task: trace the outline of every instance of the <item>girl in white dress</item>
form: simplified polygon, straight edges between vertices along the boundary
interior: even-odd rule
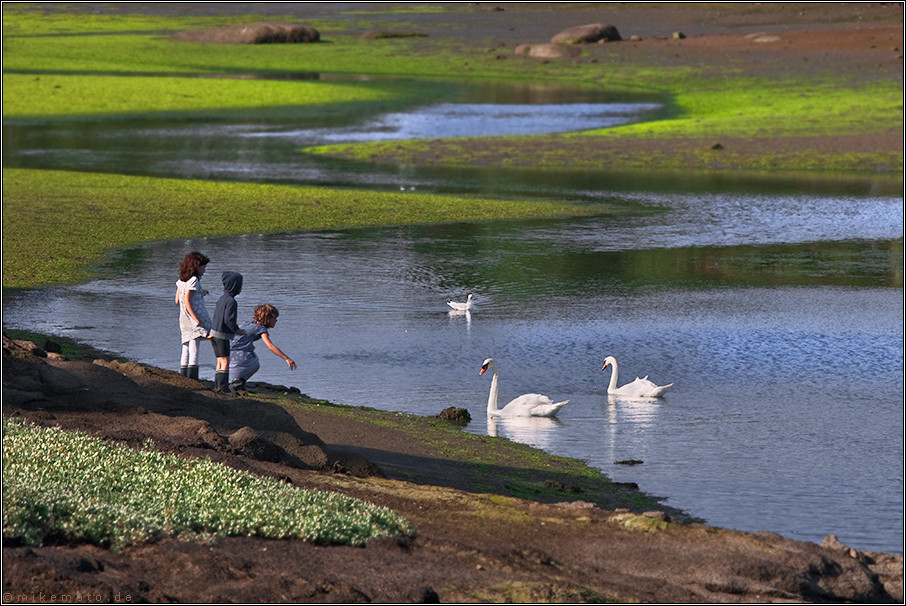
[[[196,251],[186,255],[181,264],[175,299],[180,308],[179,323],[181,335],[182,349],[180,364],[180,373],[190,378],[198,379],[198,344],[207,337],[212,325],[211,319],[204,304],[204,297],[207,292],[201,287],[201,278],[204,274],[210,259],[201,253]]]

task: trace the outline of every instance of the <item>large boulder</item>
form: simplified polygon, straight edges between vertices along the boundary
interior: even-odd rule
[[[521,44],[516,47],[514,51],[516,56],[547,59],[556,58],[569,58],[577,56],[582,53],[578,48],[567,46],[560,44]]]
[[[182,41],[230,44],[296,43],[310,43],[319,42],[320,34],[315,28],[304,25],[276,23],[253,23],[255,24],[239,25],[208,29],[184,31],[173,35],[170,39]]]
[[[614,41],[621,41],[621,36],[614,25],[608,25],[596,23],[571,28],[559,33],[552,38],[551,42],[555,44],[579,44]]]

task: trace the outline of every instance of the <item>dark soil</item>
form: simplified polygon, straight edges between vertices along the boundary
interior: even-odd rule
[[[190,42],[201,42],[225,44],[263,44],[286,43],[311,43],[318,42],[320,35],[314,28],[299,25],[276,23],[256,23],[252,24],[181,32],[170,37],[174,40]]]
[[[3,541],[4,602],[37,602],[77,595],[86,601],[217,602],[626,602],[734,602],[767,601],[896,602],[902,598],[902,555],[856,552],[830,537],[821,545],[790,540],[769,532],[747,533],[717,529],[691,521],[681,513],[651,506],[631,485],[587,485],[537,458],[534,482],[546,486],[533,501],[509,496],[520,470],[495,465],[480,472],[480,488],[470,454],[486,447],[488,461],[497,461],[493,440],[470,440],[458,431],[434,427],[439,421],[415,418],[417,438],[401,424],[388,424],[390,413],[312,404],[309,398],[276,386],[254,384],[248,398],[215,394],[208,385],[168,371],[102,356],[93,362],[69,360],[23,342],[4,339],[3,414],[89,433],[137,446],[150,437],[160,449],[188,456],[208,457],[239,469],[280,478],[299,487],[339,491],[399,511],[419,529],[416,539],[374,539],[366,548],[317,546],[298,540],[277,541],[246,537],[199,543],[165,539],[115,552],[95,545],[63,544],[29,547]],[[460,448],[461,457],[449,456],[450,444]]]

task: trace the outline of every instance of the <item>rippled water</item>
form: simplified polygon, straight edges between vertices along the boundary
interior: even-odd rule
[[[173,294],[178,264],[187,251],[199,249],[213,259],[204,279],[211,311],[219,294],[219,273],[230,268],[246,275],[239,313],[248,320],[255,305],[268,300],[282,312],[272,337],[300,366],[294,373],[262,346],[260,380],[297,387],[316,398],[425,415],[453,406],[468,408],[474,418],[464,431],[498,435],[581,460],[720,527],[778,532],[793,538],[819,541],[830,532],[856,548],[903,552],[903,192],[877,183],[682,175],[612,174],[606,172],[376,167],[304,157],[298,147],[330,141],[541,132],[603,127],[653,111],[648,98],[631,103],[553,87],[491,84],[465,87],[458,101],[357,120],[341,116],[327,128],[311,121],[145,121],[4,127],[4,166],[380,188],[608,202],[624,213],[578,220],[505,222],[269,235],[156,243],[118,252],[105,267],[111,278],[76,286],[4,295],[4,326],[67,336],[157,366],[176,369],[180,350]],[[487,419],[485,412],[490,379],[477,373],[488,355],[499,361],[501,401],[532,390],[570,401],[556,419]],[[618,357],[621,383],[646,375],[659,384],[674,382],[663,401],[614,400],[605,394],[610,373],[599,370],[606,355]],[[451,312],[444,302],[473,293],[477,307],[469,314]],[[213,377],[213,352],[202,350],[202,379]],[[629,458],[644,462],[631,467],[613,464]]]
[[[244,135],[250,137],[277,137],[309,144],[361,141],[438,138],[473,136],[477,133],[492,133],[497,136],[531,134],[549,134],[612,127],[636,120],[645,112],[660,108],[658,104],[581,103],[545,105],[442,103],[419,108],[414,111],[387,113],[362,123],[343,128],[273,129],[262,131],[252,130]]]
[[[301,153],[301,147],[327,143],[466,136],[546,134],[609,127],[653,116],[663,107],[662,100],[651,94],[611,93],[602,89],[501,81],[437,82],[414,79],[405,81],[430,100],[410,106],[381,111],[372,107],[339,105],[335,110],[312,117],[308,106],[282,108],[278,115],[258,114],[229,117],[200,114],[187,117],[156,115],[83,122],[67,121],[41,123],[4,121],[3,162],[6,167],[79,170],[185,178],[209,178],[248,181],[337,185],[385,189],[399,187],[401,180],[424,190],[440,191],[459,188],[448,177],[410,179],[394,168],[326,159]],[[378,86],[392,79],[357,75],[307,74],[299,81],[307,86],[314,80],[354,83],[358,86]]]
[[[431,415],[449,406],[468,407],[474,419],[465,431],[502,436],[590,462],[618,481],[630,481],[715,525],[746,530],[772,530],[794,538],[819,541],[830,532],[855,548],[902,551],[903,302],[902,283],[902,200],[887,198],[827,198],[718,195],[658,197],[632,194],[631,202],[667,204],[669,211],[630,218],[394,228],[308,234],[261,235],[160,243],[130,250],[119,259],[123,276],[78,286],[6,297],[5,324],[74,337],[154,365],[175,368],[179,347],[172,287],[179,260],[188,250],[201,249],[213,259],[204,281],[213,309],[221,270],[237,270],[247,276],[239,313],[247,319],[256,303],[272,301],[282,312],[272,337],[300,366],[294,373],[262,346],[260,380],[299,387],[303,392],[340,403]],[[494,356],[501,366],[501,401],[532,390],[570,401],[557,419],[488,420],[484,414],[490,379],[477,373],[483,358]],[[674,385],[662,401],[620,401],[605,395],[610,373],[599,370],[606,354],[618,357],[622,384],[639,375]],[[468,315],[448,311],[447,298],[463,299],[474,292],[477,307]],[[213,377],[213,353],[204,350],[202,378]],[[631,468],[613,464],[626,458],[645,461]]]

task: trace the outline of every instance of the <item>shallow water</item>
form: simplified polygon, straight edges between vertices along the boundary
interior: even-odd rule
[[[255,304],[269,300],[282,312],[272,337],[301,367],[294,373],[261,345],[262,369],[255,379],[299,387],[305,393],[337,402],[426,415],[453,405],[470,409],[473,419],[465,431],[506,437],[591,463],[618,481],[630,481],[715,525],[746,530],[772,530],[793,538],[819,541],[830,532],[859,549],[902,551],[903,300],[901,280],[902,201],[891,199],[688,196],[670,198],[671,211],[642,217],[376,229],[310,234],[259,235],[162,243],[137,248],[121,256],[123,276],[69,288],[15,295],[4,302],[5,324],[74,337],[158,366],[175,368],[179,346],[172,292],[176,266],[187,250],[201,249],[213,259],[204,281],[213,310],[220,270],[238,270],[246,276],[239,314],[248,319]],[[477,373],[482,360],[491,355],[501,364],[501,401],[532,390],[570,401],[557,418],[489,421],[484,414],[490,379]],[[658,384],[674,382],[663,401],[619,401],[605,395],[610,373],[599,370],[606,354],[618,357],[621,384],[646,373]],[[469,291],[476,294],[476,308],[468,315],[448,311],[447,298],[464,300]],[[724,223],[720,209],[743,207],[756,220]],[[807,226],[786,219],[782,206],[814,217]],[[213,376],[213,353],[203,349],[202,378]],[[631,468],[613,464],[627,458],[645,461]],[[850,240],[815,244],[848,231]],[[717,218],[699,223],[704,212]]]
[[[606,126],[606,120],[635,119],[652,107],[606,98],[590,100],[571,90],[540,87],[466,88],[458,107],[441,105],[359,121],[344,118],[329,128],[293,121],[270,124],[151,121],[4,127],[4,166],[329,185],[607,202],[624,211],[617,217],[410,227],[163,242],[119,251],[105,266],[110,278],[76,286],[4,295],[4,326],[68,336],[152,365],[175,369],[180,351],[173,287],[179,262],[189,250],[201,250],[213,259],[203,282],[213,311],[221,270],[239,270],[247,278],[239,303],[241,317],[248,319],[255,304],[270,301],[282,312],[272,337],[300,366],[294,373],[261,345],[262,369],[254,379],[292,386],[338,403],[429,415],[453,405],[470,409],[473,419],[464,431],[498,435],[590,462],[618,481],[631,482],[714,525],[745,530],[767,530],[815,542],[832,532],[852,547],[903,553],[903,203],[901,188],[868,181],[822,181],[608,172],[378,167],[303,157],[297,148],[326,141],[431,136],[498,134],[517,123],[521,133]],[[477,373],[488,355],[500,362],[501,401],[532,390],[570,401],[556,419],[489,420],[485,414],[490,379]],[[599,370],[606,355],[618,357],[621,383],[646,375],[659,384],[674,383],[662,401],[617,401],[605,395],[610,373]],[[444,301],[473,293],[477,304],[470,314],[450,312]],[[213,377],[213,352],[202,350],[202,379]],[[630,468],[613,463],[628,459],[645,461]],[[581,120],[575,110],[593,100]],[[472,105],[492,96],[496,106]]]
[[[492,133],[497,136],[533,134],[548,134],[613,127],[633,121],[645,112],[659,109],[659,104],[578,103],[549,105],[439,103],[412,111],[383,114],[364,123],[342,128],[274,129],[263,131],[250,128],[245,137],[277,137],[310,145],[326,143],[376,141],[458,137]]]
[[[441,137],[544,134],[610,127],[655,116],[664,104],[651,94],[614,94],[602,89],[503,81],[435,82],[409,78],[415,88],[430,89],[439,100],[387,111],[359,106],[338,109],[327,116],[308,117],[305,106],[284,109],[277,118],[258,115],[173,117],[163,114],[148,116],[118,116],[108,121],[26,123],[4,121],[3,161],[5,167],[78,170],[167,177],[335,185],[387,189],[405,185],[438,192],[451,188],[449,175],[412,180],[393,168],[308,156],[300,151],[302,147],[330,143]],[[359,75],[303,74],[298,79],[376,85],[392,79]]]

